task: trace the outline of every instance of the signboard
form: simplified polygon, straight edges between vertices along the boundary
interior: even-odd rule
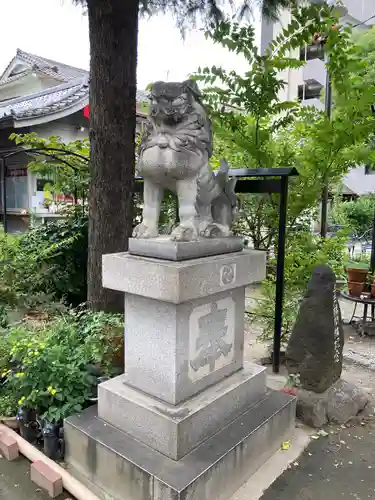
[[[6,177],[26,177],[27,175],[27,168],[20,167],[14,168],[9,168],[8,166],[6,173]]]

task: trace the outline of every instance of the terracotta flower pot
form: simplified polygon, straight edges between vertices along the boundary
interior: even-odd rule
[[[347,268],[348,282],[357,283],[363,283],[363,285],[366,281],[366,278],[368,273],[368,269],[354,268]]]
[[[371,295],[374,299],[375,295],[375,284],[374,282],[371,286]]]
[[[364,283],[360,282],[348,282],[348,284],[349,294],[354,297],[360,297],[364,289]]]

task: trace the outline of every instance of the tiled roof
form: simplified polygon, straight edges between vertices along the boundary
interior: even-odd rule
[[[52,77],[62,83],[37,93],[15,98],[8,99],[0,103],[0,121],[11,118],[16,121],[29,120],[33,118],[43,117],[54,114],[72,107],[74,113],[81,102],[83,107],[88,103],[89,97],[89,74],[87,71],[28,53],[18,49],[16,56],[0,78],[0,85],[16,80],[32,71],[36,71]],[[4,77],[13,63],[19,61],[30,67],[10,77]],[[138,89],[136,97],[138,103],[144,103],[148,101],[148,93]],[[141,112],[136,114],[140,116],[144,116]]]
[[[67,84],[62,84],[35,94],[5,101],[0,103],[0,121],[10,117],[16,120],[21,120],[33,117],[39,117],[49,115],[76,105],[82,101],[82,108],[87,104],[89,97],[89,87],[87,79],[74,80]],[[144,91],[137,92],[137,102],[145,102]],[[146,114],[137,112],[137,115],[146,118]]]
[[[10,65],[16,60],[19,60],[30,66],[30,69],[33,69],[47,76],[49,76],[61,82],[68,82],[77,78],[86,76],[88,75],[88,71],[70,66],[53,60],[47,59],[18,49],[15,57],[8,66],[4,73],[5,74]],[[8,78],[4,78],[1,83],[7,83],[10,79]]]
[[[0,119],[4,119],[12,116],[15,120],[51,114],[55,113],[63,109],[71,107],[81,101],[83,107],[84,101],[88,101],[89,90],[87,78],[82,78],[66,84],[62,84],[43,91],[38,93],[27,96],[6,101],[2,104],[0,101]]]

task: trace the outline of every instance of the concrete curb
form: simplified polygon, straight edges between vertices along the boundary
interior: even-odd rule
[[[311,436],[316,433],[316,430],[305,427],[304,425],[299,424],[294,429],[293,435],[290,441],[291,447],[286,451],[282,451],[281,449],[277,452],[255,472],[255,473],[229,500],[261,500],[265,491],[275,482],[277,478],[283,474],[292,464],[296,462],[311,442]]]

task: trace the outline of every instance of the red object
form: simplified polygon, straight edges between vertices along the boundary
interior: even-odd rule
[[[74,202],[74,198],[70,195],[58,194],[56,196],[56,200],[59,201],[71,202],[72,203]]]
[[[283,392],[290,395],[295,396],[297,395],[297,389],[295,388],[289,387],[285,387],[281,389],[281,392]]]
[[[55,498],[63,493],[63,485],[62,480],[62,476],[55,471],[45,463],[40,460],[32,463],[30,471],[31,471],[31,480],[48,493],[51,498]]]
[[[87,105],[83,108],[83,114],[86,119],[89,119],[90,115],[90,107],[91,106]]]
[[[27,176],[27,168],[9,168],[8,166],[6,176],[9,177],[23,177]]]

